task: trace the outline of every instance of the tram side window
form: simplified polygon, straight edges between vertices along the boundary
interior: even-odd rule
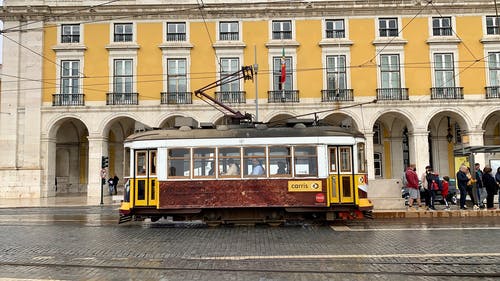
[[[337,148],[334,147],[329,149],[329,169],[330,173],[338,171],[337,170]]]
[[[197,148],[193,150],[193,177],[214,177],[215,173],[214,169],[215,169],[214,163],[215,163],[215,148]]]
[[[156,170],[157,156],[157,152],[155,151],[151,151],[150,154],[150,175],[156,175]]]
[[[302,147],[295,147],[294,151],[295,169],[295,175],[299,177],[304,176],[317,176],[317,151],[315,146],[306,146]]]
[[[365,144],[363,143],[358,143],[357,147],[358,151],[358,172],[361,173],[366,173],[367,169],[366,168],[366,157]]]
[[[147,152],[143,151],[138,151],[140,152],[136,152],[136,172],[138,176],[145,176],[146,174],[146,166],[147,162],[146,158],[147,156]]]
[[[351,163],[352,163],[351,154],[351,147],[340,147],[340,171],[343,172],[352,172],[352,168]]]
[[[291,170],[291,151],[290,147],[285,147],[273,146],[269,148],[269,167],[270,175],[285,176],[290,176],[292,171]]]
[[[244,167],[244,174],[250,177],[266,177],[266,157],[265,159],[266,152],[264,147],[251,147],[244,149],[243,159]]]
[[[168,171],[168,175],[171,177],[190,177],[190,150],[183,148],[176,149],[168,149],[168,157],[167,161],[168,165],[167,167]]]
[[[241,149],[237,147],[227,147],[223,148],[219,148],[218,152],[219,170],[220,175],[224,177],[239,177],[241,173]]]

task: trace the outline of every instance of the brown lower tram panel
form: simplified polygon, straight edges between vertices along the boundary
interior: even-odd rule
[[[322,180],[322,190],[317,192],[288,192],[288,179],[277,179],[255,180],[250,179],[246,180],[215,180],[193,181],[178,181],[160,182],[159,189],[159,209],[211,208],[270,207],[326,207],[326,180]],[[317,193],[323,193],[325,200],[321,203],[316,202]]]

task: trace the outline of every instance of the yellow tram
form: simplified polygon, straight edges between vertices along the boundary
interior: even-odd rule
[[[270,127],[252,124],[247,126],[237,125],[221,125],[214,129],[182,127],[174,129],[146,131],[134,134],[127,138],[124,146],[130,150],[130,170],[129,189],[120,208],[121,222],[137,219],[150,218],[154,221],[169,216],[176,220],[202,220],[211,224],[246,222],[282,223],[290,220],[315,219],[326,220],[360,218],[369,215],[373,206],[367,195],[367,186],[365,139],[359,132],[328,126],[307,126],[301,123],[291,127]]]

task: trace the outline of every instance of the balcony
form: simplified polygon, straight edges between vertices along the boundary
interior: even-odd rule
[[[138,103],[138,93],[107,93],[107,97],[106,104],[109,105],[137,105]]]
[[[408,94],[408,88],[378,88],[377,91],[377,100],[407,100],[409,99]]]
[[[55,106],[84,106],[84,94],[54,94],[53,97],[52,105]]]
[[[239,33],[237,32],[220,32],[220,40],[225,40],[223,41],[230,40],[232,41],[239,40]]]
[[[281,90],[279,91],[268,91],[268,103],[290,103],[299,102],[299,91],[297,90]]]
[[[217,100],[223,103],[246,103],[246,92],[244,91],[223,91],[219,92],[215,92],[215,96]]]
[[[485,86],[486,94],[486,99],[496,99],[500,98],[500,86],[487,86],[486,88]]]
[[[192,104],[192,93],[190,92],[162,92],[161,95],[161,104]]]
[[[345,38],[345,31],[343,30],[326,30],[326,37],[329,38]]]
[[[435,87],[431,88],[431,100],[440,99],[463,99],[463,87]]]
[[[321,91],[322,95],[322,102],[326,102],[347,101],[353,101],[353,90],[351,89],[335,89],[331,90],[323,90]]]
[[[186,41],[186,34],[184,33],[167,33],[167,37],[166,40],[169,41]]]

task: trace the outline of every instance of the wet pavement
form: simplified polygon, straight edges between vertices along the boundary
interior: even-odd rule
[[[279,227],[260,226],[246,227],[242,226],[210,228],[196,222],[178,223],[164,220],[154,223],[146,221],[118,225],[118,205],[98,206],[68,206],[0,209],[0,280],[227,280],[406,280],[410,278],[414,280],[497,280],[500,276],[500,248],[498,240],[500,236],[500,220],[496,217],[469,217],[382,219],[342,222],[326,225],[299,225]]]

